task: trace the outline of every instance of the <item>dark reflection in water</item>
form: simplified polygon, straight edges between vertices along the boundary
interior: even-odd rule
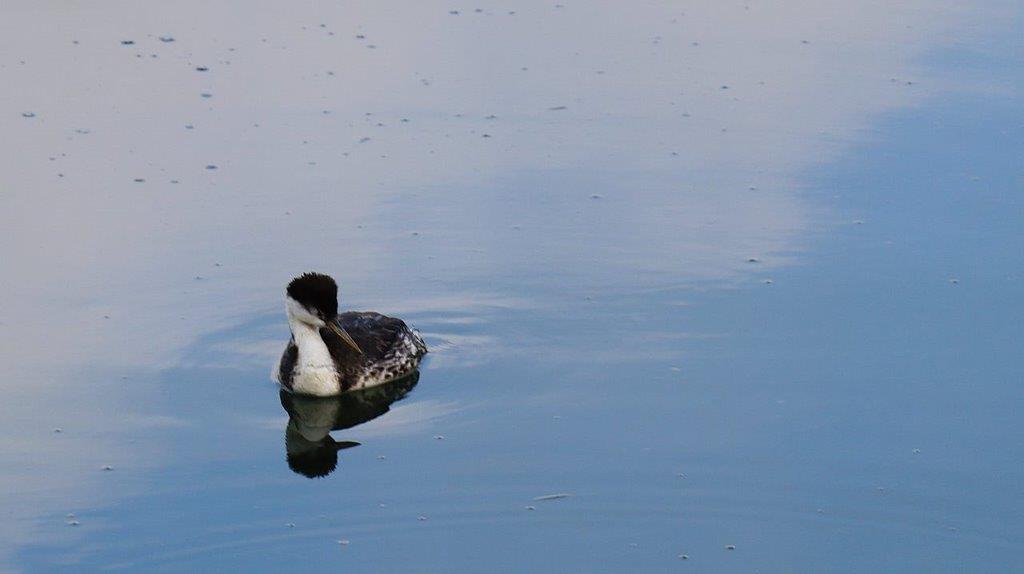
[[[315,397],[295,395],[284,390],[280,392],[280,402],[290,417],[285,432],[285,440],[288,466],[296,473],[311,478],[317,478],[329,475],[336,469],[338,461],[338,451],[361,445],[352,441],[336,441],[329,432],[352,428],[386,414],[393,403],[402,399],[416,386],[419,376],[418,370],[411,375],[385,384],[333,397]]]

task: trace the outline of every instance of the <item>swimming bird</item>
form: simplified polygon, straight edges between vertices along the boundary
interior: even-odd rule
[[[332,396],[345,392],[379,385],[410,374],[417,370],[421,359],[427,352],[427,348],[418,332],[399,319],[372,312],[346,312],[338,314],[337,283],[330,276],[318,273],[306,273],[290,281],[286,291],[286,312],[292,337],[271,376],[284,387],[297,395]]]

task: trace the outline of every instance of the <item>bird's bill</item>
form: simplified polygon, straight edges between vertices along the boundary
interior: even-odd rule
[[[356,342],[347,331],[346,331],[339,325],[333,322],[328,322],[328,327],[348,345],[353,349],[360,354],[364,354],[362,350]]]

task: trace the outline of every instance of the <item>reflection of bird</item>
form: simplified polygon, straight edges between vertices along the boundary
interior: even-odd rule
[[[332,396],[347,391],[378,385],[414,372],[427,349],[420,335],[401,320],[372,312],[347,312],[338,314],[337,285],[330,276],[314,273],[306,273],[292,280],[287,288],[286,309],[292,337],[272,376],[293,393],[321,396]]]
[[[359,446],[358,442],[336,441],[328,434],[333,430],[348,429],[376,418],[388,412],[392,403],[404,397],[418,382],[418,371],[408,376],[366,389],[351,392],[335,397],[314,397],[295,395],[283,390],[280,394],[281,403],[290,417],[285,433],[286,452],[288,465],[294,472],[313,478],[326,476],[335,470],[338,460],[338,450]]]

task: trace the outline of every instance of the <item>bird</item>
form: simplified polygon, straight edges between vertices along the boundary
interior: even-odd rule
[[[309,271],[295,278],[287,286],[285,300],[286,313],[291,337],[279,361],[272,372],[272,378],[290,392],[301,395],[322,396],[335,396],[346,392],[380,385],[416,372],[427,348],[420,334],[400,319],[373,312],[351,311],[338,314],[338,287],[336,281],[328,275]]]

